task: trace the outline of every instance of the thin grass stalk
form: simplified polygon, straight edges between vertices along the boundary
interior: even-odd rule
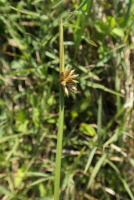
[[[102,144],[101,139],[101,135],[102,121],[102,111],[103,113],[102,106],[102,94],[100,94],[98,101],[98,109],[97,118],[97,122],[98,130],[97,128],[98,140],[98,145],[100,148]]]
[[[55,177],[54,182],[54,200],[59,200],[60,188],[60,181],[61,165],[62,148],[63,129],[64,121],[64,92],[62,87],[60,83],[60,89],[59,106],[59,116],[58,131],[57,142],[56,159]],[[60,38],[59,42],[60,54],[59,56],[60,60],[60,74],[64,69],[64,54],[63,37],[63,29],[62,20],[60,20],[59,28]]]

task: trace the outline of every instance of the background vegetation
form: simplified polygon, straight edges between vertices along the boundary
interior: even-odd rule
[[[1,112],[0,123],[0,200],[49,200],[53,198],[53,179],[55,164],[55,159],[58,113],[59,93],[59,19],[63,17],[64,28],[65,64],[71,66],[80,75],[78,89],[81,92],[77,95],[73,94],[65,98],[65,118],[62,161],[61,200],[134,200],[134,113],[133,109],[134,95],[134,77],[133,73],[134,69],[134,0],[107,0],[103,1],[95,0],[25,0],[27,1],[0,0],[0,44],[1,48],[0,53],[0,108]]]

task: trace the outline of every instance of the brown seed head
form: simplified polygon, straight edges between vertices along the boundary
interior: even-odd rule
[[[78,74],[74,74],[74,71],[76,70],[71,70],[68,66],[63,70],[65,71],[61,72],[60,77],[60,82],[63,87],[64,91],[67,96],[69,96],[69,91],[73,92],[74,93],[78,93],[77,90],[76,86],[74,84],[79,82],[76,80],[74,79],[79,76]]]

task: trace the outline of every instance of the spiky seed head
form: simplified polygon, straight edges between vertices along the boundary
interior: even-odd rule
[[[80,75],[76,74],[74,74],[74,71],[76,70],[71,70],[68,66],[63,70],[65,71],[61,72],[60,77],[60,82],[63,87],[64,91],[67,96],[69,96],[69,91],[73,92],[74,93],[78,93],[77,90],[76,86],[73,84],[78,83],[78,81],[74,79],[76,78]]]

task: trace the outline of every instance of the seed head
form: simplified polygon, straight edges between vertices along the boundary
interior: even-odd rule
[[[78,93],[77,89],[75,85],[75,83],[78,83],[78,81],[74,79],[80,75],[78,74],[74,74],[74,71],[76,70],[71,70],[68,66],[66,67],[65,68],[63,72],[61,72],[60,77],[60,82],[63,87],[64,91],[67,96],[69,96],[69,91],[73,92],[74,93]]]

